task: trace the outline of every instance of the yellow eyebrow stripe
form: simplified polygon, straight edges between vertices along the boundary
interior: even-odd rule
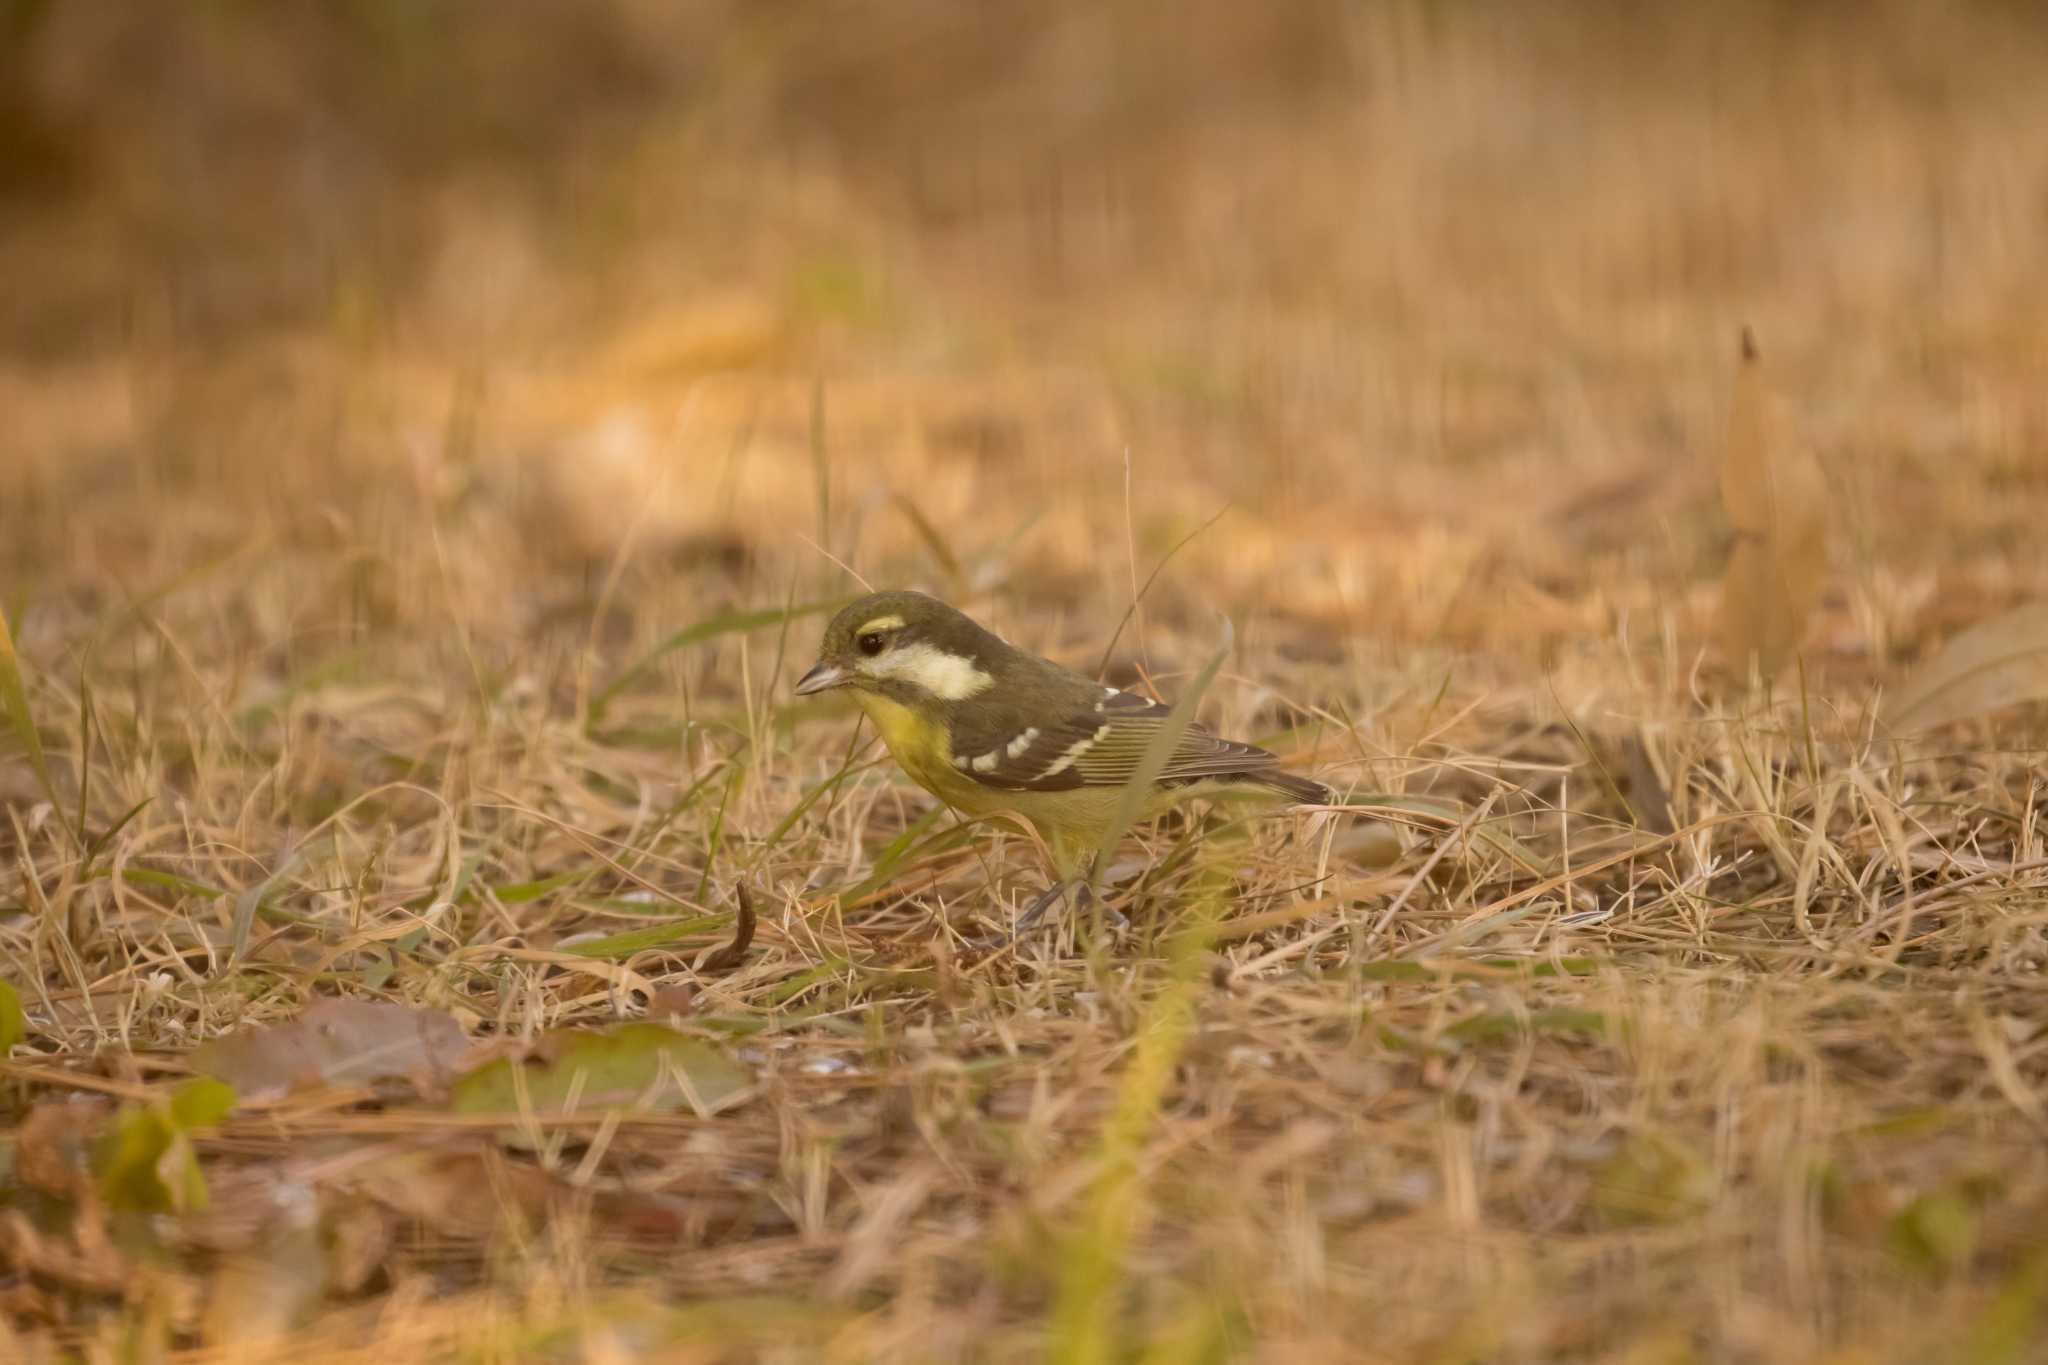
[[[905,623],[901,616],[892,614],[873,619],[860,627],[856,635],[902,628]]]

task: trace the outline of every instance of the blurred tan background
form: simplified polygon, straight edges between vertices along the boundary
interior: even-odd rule
[[[7,412],[0,559],[11,593],[95,609],[231,555],[278,593],[259,636],[403,625],[451,592],[487,655],[585,611],[624,546],[617,633],[647,636],[725,605],[838,591],[845,581],[811,541],[875,579],[951,591],[1001,620],[1039,611],[1046,637],[1097,638],[1160,555],[1225,507],[1160,579],[1159,613],[1301,623],[1301,649],[1418,645],[1547,654],[1617,626],[1694,645],[1728,546],[1714,488],[1716,426],[1745,322],[1827,474],[1835,560],[1816,643],[1853,674],[2032,586],[2048,468],[2048,23],[2028,4],[1493,5],[1474,3],[653,4],[652,0],[178,5],[8,0],[0,102],[0,405]]]
[[[1444,1361],[1899,1365],[2026,1360],[2048,1295],[2048,1020],[2039,607],[1956,652],[1958,628],[2048,593],[2048,6],[2031,3],[950,0],[0,0],[0,624],[0,851],[0,958],[30,1032],[1,1068],[0,1353],[14,1317],[57,1359],[195,1359],[305,1313],[293,1360],[516,1359],[759,1359]],[[951,827],[828,699],[791,700],[819,622],[771,610],[848,594],[847,572],[944,593],[1019,642],[1093,669],[1140,582],[1169,558],[1112,668],[1146,662],[1170,694],[1233,619],[1238,646],[1202,714],[1403,820],[1262,821],[1252,845],[1170,821],[1110,875],[1134,931],[980,952],[1043,883],[1035,854],[1008,828]],[[281,1025],[315,1000],[406,1002],[445,1031],[506,1039],[680,1013],[760,1076],[761,1094],[716,1118],[640,1112],[510,1153],[437,1100],[295,1097],[135,1158],[199,1039]],[[152,1190],[182,1152],[224,1216],[146,1223],[206,1255],[129,1260],[85,1165],[100,1121]],[[1953,722],[1925,755],[1875,742],[1874,691],[1928,669]],[[1729,688],[1722,606],[1789,665],[1770,706]],[[67,1243],[5,1187],[41,1164],[80,1212]],[[1746,325],[1762,369],[1734,385]],[[1227,892],[1210,868],[1251,852]]]

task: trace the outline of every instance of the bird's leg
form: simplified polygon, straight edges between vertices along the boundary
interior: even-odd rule
[[[1119,930],[1128,927],[1129,920],[1114,908],[1098,898],[1092,888],[1092,875],[1068,875],[1058,878],[1025,909],[1009,932],[985,941],[984,946],[994,950],[1005,947],[1033,930],[1052,908],[1071,897],[1074,911],[1078,914],[1092,902],[1098,904],[1113,927]]]
[[[1086,880],[1081,878],[1063,878],[1052,883],[1019,917],[1005,941],[1013,940],[1031,931],[1053,906],[1066,899],[1070,891],[1074,892],[1077,900],[1089,894]]]
[[[1084,874],[1066,876],[1058,879],[1030,905],[1018,919],[1007,941],[1013,940],[1031,931],[1053,906],[1071,897],[1073,912],[1078,916],[1092,903],[1098,905],[1113,928],[1120,930],[1129,926],[1127,918],[1095,894],[1093,888],[1094,872],[1092,863]]]

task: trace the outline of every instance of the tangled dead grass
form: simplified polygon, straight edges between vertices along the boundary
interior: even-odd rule
[[[372,171],[410,196],[381,254],[338,236],[311,258],[265,145],[211,163],[204,196],[139,170],[179,134],[126,134],[89,167],[143,238],[108,264],[105,205],[66,200],[14,230],[1,547],[20,701],[0,750],[0,958],[28,1024],[0,1070],[0,1349],[22,1359],[753,1359],[2027,1361],[2041,1351],[2048,1209],[2048,866],[2036,612],[2048,470],[2041,237],[2017,230],[2048,185],[2045,153],[2002,132],[2041,109],[2038,27],[2007,13],[1669,20],[1199,10],[1172,38],[1135,10],[1065,6],[1047,28],[987,29],[917,6],[850,48],[824,28],[687,13],[725,45],[725,83],[681,98],[667,29],[633,140],[532,148],[533,196],[466,160],[432,189],[401,153]],[[1080,923],[996,953],[976,950],[1039,886],[1023,830],[958,827],[890,767],[848,713],[787,694],[844,579],[832,560],[950,596],[1018,640],[1091,668],[1150,571],[1163,563],[1109,666],[1173,691],[1238,623],[1204,718],[1274,745],[1374,810],[1234,825],[1217,816],[1139,831],[1111,879],[1127,931]],[[746,1090],[719,1100],[683,1065],[668,1103],[580,1109],[538,1055],[510,1109],[464,1107],[438,1073],[247,1094],[215,1124],[167,1106],[204,1040],[279,1026],[332,999],[400,1003],[491,1040],[661,1018],[744,1068]],[[295,19],[142,33],[312,62]],[[120,46],[81,11],[53,20],[63,82]],[[244,214],[253,260],[203,245],[220,196]],[[1943,726],[1901,739],[1880,700],[1921,669],[1904,705]],[[290,154],[329,174],[372,175],[312,134]],[[1739,393],[1732,338],[1748,321],[1766,360]],[[113,119],[178,94],[175,73],[113,100]],[[1790,656],[1770,687],[1741,686],[1744,650]],[[1989,619],[1989,643],[1958,665],[1940,646]],[[636,43],[669,17],[606,9]],[[123,298],[125,333],[77,320]],[[314,207],[366,214],[359,186]]]

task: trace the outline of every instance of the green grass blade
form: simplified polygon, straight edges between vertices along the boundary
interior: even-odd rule
[[[734,920],[732,912],[678,919],[563,945],[558,951],[592,959],[622,959],[648,949],[667,946],[694,937],[700,937],[723,929]]]
[[[89,868],[128,824],[156,798],[145,797],[127,810],[105,831],[91,841],[86,853],[85,863]]]
[[[41,738],[30,712],[24,675],[4,610],[0,610],[0,709],[25,752],[43,793],[55,809],[62,810],[53,784]]]
[[[1117,1309],[1126,1292],[1128,1252],[1144,1217],[1146,1178],[1142,1159],[1195,1020],[1196,1001],[1215,929],[1227,903],[1243,838],[1226,836],[1204,844],[1204,862],[1186,920],[1169,942],[1167,982],[1139,1019],[1131,1061],[1119,1083],[1115,1104],[1101,1137],[1096,1177],[1084,1210],[1063,1241],[1046,1358],[1065,1365],[1102,1365],[1134,1355],[1119,1326]],[[1202,672],[1191,695],[1199,696],[1228,652],[1227,644]]]
[[[0,1058],[4,1058],[12,1047],[26,1037],[25,1015],[18,992],[11,984],[4,980],[0,980]]]

